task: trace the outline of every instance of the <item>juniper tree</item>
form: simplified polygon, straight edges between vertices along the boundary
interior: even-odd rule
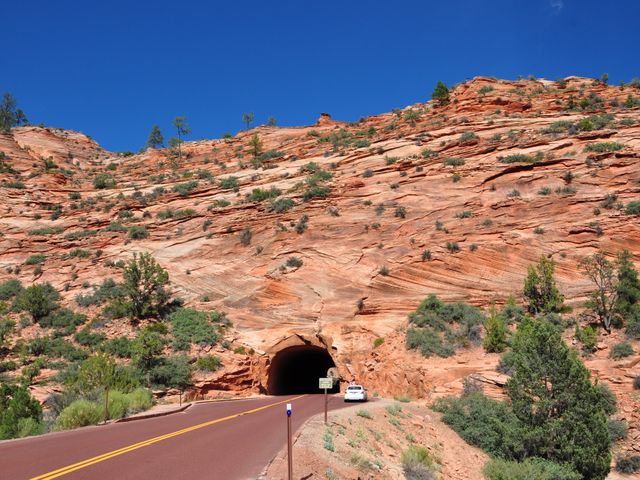
[[[100,389],[104,391],[104,421],[106,422],[109,418],[109,412],[108,408],[109,402],[109,392],[113,387],[116,380],[116,364],[114,360],[107,355],[102,353],[87,359],[81,365],[78,377],[78,385],[87,390]]]
[[[595,285],[596,289],[590,293],[589,298],[585,305],[590,312],[594,316],[607,332],[611,332],[611,327],[619,315],[616,308],[618,301],[618,279],[614,264],[608,260],[602,252],[598,252],[590,256],[586,257],[579,263],[584,273],[591,281]]]
[[[277,121],[275,117],[271,116],[267,118],[267,125],[273,127],[277,126]]]
[[[257,133],[254,133],[251,138],[249,144],[254,159],[257,159],[258,157],[262,152],[262,143]]]
[[[565,344],[558,328],[545,320],[529,319],[520,325],[514,337],[510,362],[513,367],[513,373],[506,385],[512,408],[521,425],[522,457],[539,457],[559,463],[569,464],[587,480],[603,480],[608,474],[611,460],[609,435],[601,391],[591,383],[589,371],[580,360],[576,352]]]
[[[169,294],[166,287],[169,283],[169,274],[155,260],[150,253],[145,252],[140,254],[134,253],[134,257],[126,266],[123,273],[123,287],[128,300],[127,304],[131,316],[136,319],[150,317],[161,313],[169,300]]]
[[[617,291],[618,295],[616,309],[624,317],[628,316],[636,305],[640,304],[640,281],[638,278],[638,273],[632,261],[632,254],[627,250],[623,250],[618,254],[616,263],[617,271]]]
[[[528,268],[528,273],[525,279],[523,292],[524,296],[528,301],[528,311],[533,314],[546,313],[558,313],[562,311],[564,298],[558,289],[554,277],[555,261],[542,255],[537,266],[531,265]]]

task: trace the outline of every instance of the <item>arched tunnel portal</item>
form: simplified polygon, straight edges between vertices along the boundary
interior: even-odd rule
[[[274,395],[313,393],[321,393],[318,387],[318,378],[327,376],[328,370],[336,366],[331,356],[326,348],[312,345],[296,345],[278,351],[272,358],[268,373],[267,389],[269,394]],[[337,381],[330,393],[339,393],[339,385]]]

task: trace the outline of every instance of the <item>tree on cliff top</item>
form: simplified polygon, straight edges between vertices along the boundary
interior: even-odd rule
[[[432,99],[436,101],[441,105],[445,105],[445,104],[449,103],[449,89],[442,81],[438,81],[438,82],[432,94]]]
[[[164,142],[164,138],[158,125],[153,125],[150,133],[148,138],[147,145],[150,148],[159,148],[163,146]]]
[[[12,127],[18,126],[27,123],[27,119],[23,111],[17,107],[17,103],[14,96],[10,93],[6,92],[3,97],[2,103],[0,103],[0,132],[7,133],[11,130]]]

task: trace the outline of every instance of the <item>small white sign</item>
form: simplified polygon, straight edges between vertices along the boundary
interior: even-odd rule
[[[319,389],[329,389],[333,388],[333,379],[330,377],[326,378],[319,378]]]
[[[286,406],[286,410],[288,411],[292,411],[292,405],[291,403],[287,403]]]

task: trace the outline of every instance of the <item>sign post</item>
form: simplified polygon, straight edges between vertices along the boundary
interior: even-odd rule
[[[328,422],[327,420],[328,400],[328,389],[333,387],[333,380],[330,376],[326,378],[319,378],[319,388],[324,390],[324,422],[326,426]]]
[[[287,424],[287,434],[288,456],[288,480],[293,480],[292,455],[292,448],[291,427],[292,404],[288,403],[286,404]]]

